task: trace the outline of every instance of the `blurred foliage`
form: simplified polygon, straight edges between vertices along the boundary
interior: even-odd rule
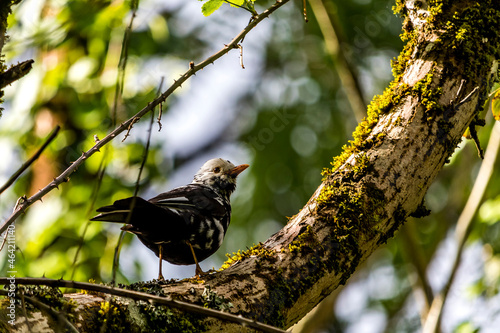
[[[350,138],[356,122],[333,61],[326,51],[320,29],[311,12],[307,25],[302,18],[302,1],[287,3],[244,40],[245,74],[236,60],[223,68],[218,62],[201,72],[163,105],[164,121],[189,132],[170,134],[168,127],[157,133],[155,124],[152,145],[141,181],[141,194],[148,198],[171,187],[170,178],[180,177],[179,184],[190,182],[193,171],[209,158],[221,156],[252,165],[242,176],[233,199],[233,219],[223,246],[211,260],[220,267],[225,255],[262,241],[281,228],[307,201],[321,181],[321,172]],[[5,181],[40,145],[56,124],[62,125],[61,133],[37,162],[0,199],[2,218],[7,218],[19,196],[34,193],[48,183],[93,144],[95,134],[101,139],[117,124],[134,114],[154,98],[162,76],[167,84],[188,68],[189,61],[200,61],[234,37],[249,21],[250,12],[224,4],[208,18],[202,17],[199,1],[141,1],[129,40],[123,94],[117,100],[116,93],[123,37],[132,16],[129,1],[56,1],[26,0],[16,7],[9,19],[10,42],[3,48],[8,63],[34,57],[34,71],[6,91],[5,111],[0,121],[0,153],[6,162],[0,168],[0,182]],[[420,258],[435,293],[440,288],[449,271],[454,226],[469,194],[481,162],[473,144],[463,141],[426,196],[426,205],[433,213],[426,218],[408,221],[404,227],[416,242],[408,244],[398,235],[363,264],[339,294],[334,309],[328,309],[328,320],[312,331],[333,332],[414,332],[420,329],[418,293],[414,294],[416,257]],[[64,184],[31,208],[16,223],[18,253],[16,267],[18,276],[40,276],[109,281],[114,252],[119,234],[118,226],[88,222],[96,207],[133,194],[147,136],[147,128],[144,121],[135,125],[126,141],[118,138],[103,151],[90,159]],[[445,313],[445,331],[467,332],[500,324],[486,316],[499,312],[500,255],[500,174],[495,171],[469,241],[473,259],[464,260],[468,265],[461,270],[463,282],[450,303],[461,307],[459,314]],[[402,49],[400,19],[392,14],[392,1],[351,0],[340,3],[329,0],[323,2],[334,18],[342,35],[341,47],[361,84],[366,105],[374,94],[381,93],[391,78],[390,60]],[[118,280],[125,283],[153,277],[148,266],[156,259],[129,234],[124,241]],[[201,86],[195,82],[216,82],[217,75],[242,76],[253,78],[229,87],[214,114],[210,114],[201,134],[198,130],[208,101],[201,99],[194,89],[217,91],[223,89],[212,84]],[[485,147],[493,124],[492,112],[485,112],[487,126],[478,132]],[[260,12],[273,1],[258,1],[255,10]],[[188,102],[195,103],[196,113],[180,108]],[[3,254],[0,258],[1,271],[6,272],[6,261]],[[198,144],[192,145],[184,138],[194,136]],[[237,50],[226,56],[237,58]],[[166,278],[179,277],[165,272]]]

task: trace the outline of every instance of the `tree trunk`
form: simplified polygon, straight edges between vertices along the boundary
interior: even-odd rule
[[[174,299],[200,304],[204,303],[202,294],[206,286],[234,305],[227,311],[279,327],[288,329],[341,284],[345,283],[360,263],[391,237],[409,215],[420,216],[426,213],[423,198],[431,183],[451,155],[469,125],[473,132],[493,81],[496,77],[500,46],[497,22],[500,22],[500,10],[496,1],[479,1],[440,1],[435,6],[436,1],[397,1],[397,9],[404,17],[404,35],[408,42],[394,66],[395,78],[382,96],[376,97],[369,107],[367,119],[358,126],[352,142],[334,162],[334,169],[325,171],[324,180],[301,211],[291,219],[285,227],[265,242],[243,253],[226,269],[206,277],[204,283],[187,280],[167,284],[162,289]],[[105,300],[99,296],[87,295],[79,308],[72,310],[80,316],[78,323],[98,320],[98,312]],[[202,324],[207,331],[240,332],[241,326],[213,319],[205,319]],[[125,316],[124,322],[130,327],[149,325],[144,322],[144,315],[140,316],[128,305],[112,316]],[[66,295],[80,303],[81,294]]]

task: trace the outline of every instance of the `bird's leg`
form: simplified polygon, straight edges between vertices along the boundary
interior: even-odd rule
[[[164,280],[164,278],[162,274],[162,259],[163,261],[162,254],[162,246],[160,243],[159,248],[159,273],[158,280]]]
[[[206,274],[201,268],[199,265],[198,261],[195,254],[194,250],[190,242],[188,241],[186,241],[186,242],[190,249],[194,259],[196,265],[195,274],[196,277],[199,278],[204,275]]]

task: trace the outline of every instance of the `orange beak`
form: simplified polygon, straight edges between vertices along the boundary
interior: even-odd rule
[[[247,164],[241,164],[243,165],[239,165],[230,170],[229,169],[228,175],[234,177],[238,176],[241,172],[248,168],[250,166]]]

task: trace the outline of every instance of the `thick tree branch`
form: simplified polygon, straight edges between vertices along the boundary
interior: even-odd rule
[[[0,227],[0,234],[4,233],[7,229],[17,218],[23,212],[30,206],[37,201],[42,199],[45,195],[63,183],[68,181],[71,174],[92,155],[100,150],[105,145],[110,142],[117,136],[124,131],[128,129],[130,125],[152,110],[159,104],[163,102],[178,88],[188,79],[199,71],[226,54],[233,49],[238,49],[238,43],[254,28],[263,20],[290,0],[279,0],[268,9],[257,16],[229,43],[220,50],[198,64],[190,65],[188,70],[177,80],[160,96],[151,102],[139,112],[119,126],[104,138],[98,142],[81,156],[49,184],[34,195],[24,201],[16,208],[12,214]]]

